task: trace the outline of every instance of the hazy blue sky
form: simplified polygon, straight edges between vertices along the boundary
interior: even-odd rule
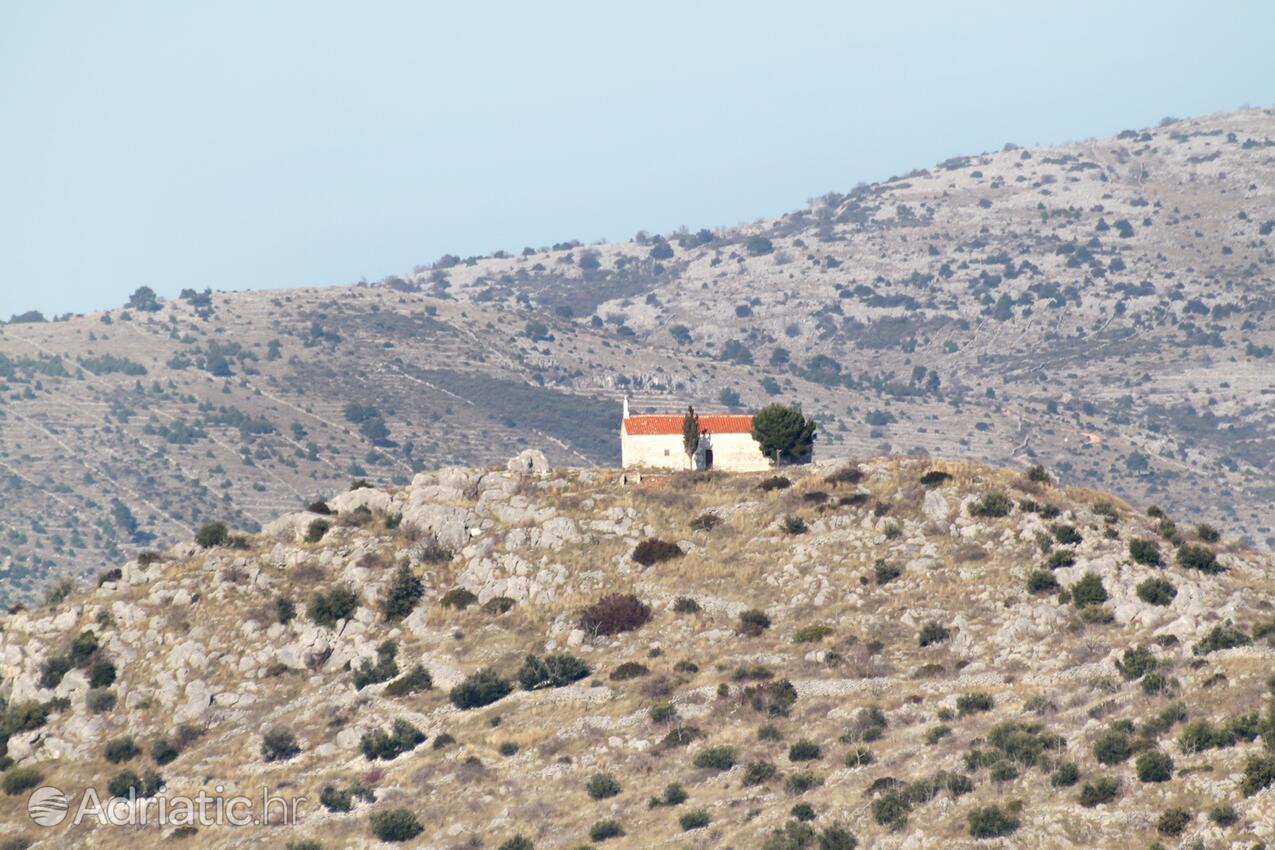
[[[463,255],[571,239],[627,239],[637,231],[734,224],[787,211],[813,196],[1000,145],[1063,142],[1152,124],[1163,117],[1275,104],[1275,2],[876,3],[351,2],[37,2],[0,5],[0,316],[36,307],[49,314],[117,306],[140,284],[174,296],[183,287],[224,289],[354,282],[403,271],[447,252]]]

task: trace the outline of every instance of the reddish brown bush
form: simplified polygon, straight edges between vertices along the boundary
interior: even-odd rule
[[[631,555],[635,562],[648,567],[660,562],[684,556],[683,550],[676,543],[655,538],[649,538],[640,542]]]
[[[598,635],[609,635],[638,628],[648,622],[651,616],[651,608],[632,594],[613,594],[601,598],[581,612],[580,628],[588,633]]]

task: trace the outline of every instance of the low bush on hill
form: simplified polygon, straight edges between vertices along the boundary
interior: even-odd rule
[[[407,673],[387,685],[383,692],[386,697],[400,697],[426,690],[432,689],[433,685],[432,676],[428,670],[418,663]]]
[[[588,634],[599,636],[611,635],[640,628],[650,620],[651,608],[632,594],[612,594],[603,597],[584,609],[580,614],[579,627]]]
[[[639,543],[632,553],[632,558],[635,562],[648,567],[658,563],[682,557],[685,553],[675,542],[667,541],[656,538],[648,538]]]
[[[1001,518],[1009,515],[1013,507],[1013,502],[1006,494],[999,492],[989,492],[977,501],[970,504],[969,509],[970,516],[985,518]]]
[[[967,821],[970,835],[975,838],[994,838],[1010,835],[1020,827],[1020,820],[1016,817],[1007,813],[997,805],[974,808],[967,814]]]
[[[507,696],[512,690],[512,685],[492,670],[484,669],[476,672],[451,689],[449,697],[452,704],[461,709],[471,709],[486,706]]]
[[[358,691],[370,685],[387,681],[399,675],[399,669],[396,662],[397,647],[394,641],[390,640],[382,643],[377,649],[375,663],[368,659],[363,659],[353,672],[353,684]]]
[[[1169,581],[1159,578],[1148,578],[1137,585],[1136,592],[1139,598],[1146,603],[1159,606],[1165,606],[1171,603],[1177,595],[1177,590]]]
[[[469,606],[477,602],[478,596],[471,591],[465,588],[458,587],[449,591],[441,598],[440,603],[444,608],[453,608],[459,610],[463,610]]]
[[[403,842],[411,840],[423,832],[424,828],[415,814],[406,809],[398,808],[371,813],[369,821],[373,834],[382,841],[391,842]]]
[[[564,687],[590,675],[591,670],[586,663],[574,656],[565,653],[549,655],[542,659],[534,655],[528,655],[517,674],[517,678],[522,689],[527,690]]]
[[[611,773],[597,773],[592,776],[586,784],[586,791],[590,798],[597,800],[606,799],[618,795],[622,789],[617,779]]]
[[[1134,538],[1129,541],[1128,546],[1129,555],[1134,562],[1149,566],[1160,566],[1162,562],[1161,550],[1158,543],[1153,540],[1138,538]]]
[[[340,620],[348,619],[357,607],[358,597],[348,585],[340,584],[323,591],[316,591],[312,596],[307,609],[307,616],[316,624],[334,628]]]
[[[268,762],[287,760],[299,754],[301,749],[294,735],[288,730],[282,727],[274,727],[264,733],[260,750],[263,759]]]
[[[371,730],[363,735],[360,742],[361,751],[369,761],[382,760],[392,760],[402,754],[411,751],[425,741],[426,735],[414,725],[404,719],[400,718],[395,720],[389,730],[379,728]]]

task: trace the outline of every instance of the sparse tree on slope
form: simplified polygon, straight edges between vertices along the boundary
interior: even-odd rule
[[[816,425],[813,419],[804,415],[798,408],[773,403],[754,414],[751,432],[752,436],[759,444],[764,454],[775,457],[776,463],[804,459],[812,454]]]
[[[683,419],[682,428],[684,450],[689,459],[691,459],[693,469],[693,459],[699,445],[700,435],[700,421],[692,406],[688,405],[688,409]]]

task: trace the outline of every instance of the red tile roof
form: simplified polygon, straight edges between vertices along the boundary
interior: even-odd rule
[[[682,434],[683,414],[654,414],[631,416],[623,421],[625,433],[629,435],[678,435]],[[713,414],[699,416],[701,430],[712,433],[751,433],[752,414]]]

